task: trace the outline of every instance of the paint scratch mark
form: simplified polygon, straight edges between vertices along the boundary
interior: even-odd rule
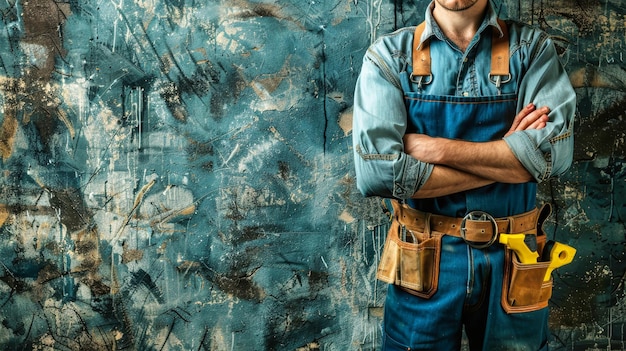
[[[129,212],[124,222],[112,240],[117,240],[123,232],[125,228],[131,220],[132,216],[141,203],[145,195],[156,182],[153,178],[149,183],[143,186],[138,193],[136,197],[132,208]]]

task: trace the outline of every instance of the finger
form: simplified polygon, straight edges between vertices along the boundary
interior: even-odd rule
[[[513,131],[517,130],[521,122],[531,113],[535,110],[535,105],[531,103],[530,103],[524,107],[515,117],[513,121],[510,129],[509,132],[513,132]]]
[[[529,128],[536,122],[540,120],[543,120],[543,122],[547,122],[547,114],[549,111],[549,109],[545,107],[534,111],[526,116],[520,123],[517,128],[517,130],[524,130]]]
[[[548,120],[548,116],[545,114],[536,114],[538,115],[533,115],[532,118],[527,117],[520,125],[517,130],[519,130],[540,129],[546,126],[546,124]]]
[[[550,113],[550,109],[549,108],[544,106],[544,107],[538,109],[534,112],[541,116],[546,115],[546,116]]]
[[[534,104],[530,103],[521,110],[517,115],[515,119],[515,120],[520,121],[530,114],[534,111],[536,110],[536,106]]]
[[[533,123],[540,119],[543,114],[541,111],[532,111],[534,112],[528,115],[524,118],[524,119],[520,124],[520,128],[526,129],[524,128],[526,128]]]
[[[529,125],[526,129],[541,129],[545,127],[547,123],[548,119],[548,116],[546,115],[542,115],[541,117],[536,120],[536,121]]]
[[[521,110],[524,111],[531,111],[537,108],[536,107],[532,102],[528,104]]]
[[[535,122],[539,117],[540,115],[537,114],[533,112],[522,119],[516,127],[516,131],[524,130],[528,128],[528,126]]]

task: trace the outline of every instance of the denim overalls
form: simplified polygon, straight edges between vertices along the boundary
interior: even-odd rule
[[[424,299],[411,295],[395,286],[390,284],[385,306],[383,350],[460,350],[463,325],[472,350],[547,350],[548,330],[547,322],[548,312],[547,308],[532,312],[513,314],[506,314],[500,305],[502,289],[504,250],[501,244],[496,243],[487,248],[479,249],[468,246],[461,238],[444,235],[442,241],[439,282],[438,290],[430,299]],[[501,139],[510,127],[516,114],[517,92],[485,97],[444,96],[422,94],[409,72],[405,71],[400,76],[405,98],[408,118],[408,133],[418,133],[432,136],[480,142]],[[432,199],[410,199],[406,202],[412,207],[422,211],[454,217],[462,217],[471,211],[478,210],[488,212],[494,217],[504,217],[525,212],[535,208],[536,183],[514,184],[497,183],[465,192]],[[489,67],[484,67],[484,71],[477,74],[489,74]],[[442,42],[433,42],[432,45],[448,45]]]

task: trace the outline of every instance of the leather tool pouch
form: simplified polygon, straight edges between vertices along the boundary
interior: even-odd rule
[[[528,264],[521,263],[515,253],[511,250],[507,248],[505,252],[505,262],[501,304],[504,310],[508,313],[518,313],[534,311],[547,307],[552,294],[553,280],[544,281],[545,275],[551,262],[540,262]],[[549,215],[551,211],[550,206],[545,206],[539,211],[537,239],[537,249],[540,257],[546,242],[546,235],[542,228],[543,222]]]
[[[382,281],[402,287],[413,295],[429,299],[437,290],[439,274],[439,265],[441,253],[441,233],[423,233],[400,223],[396,218],[391,223],[377,271],[377,278]]]

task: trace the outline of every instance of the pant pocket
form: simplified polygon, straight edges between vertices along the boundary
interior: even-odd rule
[[[377,279],[408,289],[410,293],[425,298],[430,298],[437,290],[439,274],[439,266],[441,250],[441,234],[427,235],[410,230],[393,220],[388,233],[377,271]]]
[[[504,309],[508,313],[518,313],[534,311],[547,307],[552,294],[553,281],[551,279],[544,281],[550,262],[541,262],[529,264],[524,264],[520,262],[515,254],[510,250],[506,248],[505,259],[505,265],[501,303]]]

